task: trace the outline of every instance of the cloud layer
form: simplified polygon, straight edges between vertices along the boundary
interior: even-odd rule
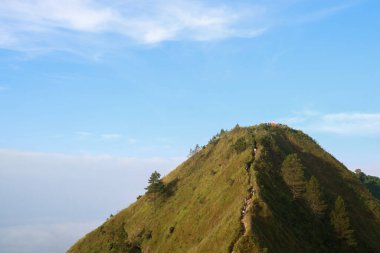
[[[279,121],[289,124],[307,131],[316,132],[322,132],[338,134],[349,135],[356,135],[360,136],[365,135],[380,135],[380,113],[369,113],[353,112],[331,113],[324,114],[319,112],[311,111],[307,111],[299,113],[292,117],[281,119]]]
[[[3,206],[0,210],[0,249],[8,249],[4,252],[62,252],[73,243],[74,239],[78,239],[101,221],[105,220],[109,215],[126,207],[135,200],[138,195],[143,193],[150,174],[155,170],[164,175],[176,167],[184,159],[180,158],[162,158],[156,157],[146,158],[126,157],[107,155],[67,154],[34,152],[0,149],[0,202]]]
[[[41,224],[39,225],[26,225],[16,226],[0,227],[0,247],[2,252],[11,253],[34,253],[36,252],[41,253],[66,252],[70,246],[85,234],[94,229],[101,224],[101,220],[96,222],[76,223]]]
[[[273,1],[257,1],[253,3],[245,0],[230,1],[198,0],[129,0],[125,1],[119,0],[104,1],[100,0],[68,0],[63,2],[51,0],[3,0],[0,6],[0,48],[4,48],[25,51],[42,51],[57,50],[73,52],[79,52],[89,47],[93,47],[99,49],[119,47],[132,43],[150,45],[168,41],[208,41],[244,37],[252,38],[260,35],[272,27],[283,25],[296,24],[315,21],[350,7],[357,2],[339,0],[327,1],[320,1],[313,10],[303,1],[295,0]],[[82,50],[77,50],[80,45]]]
[[[153,44],[170,40],[212,40],[230,37],[253,37],[259,35],[267,28],[261,24],[261,18],[265,13],[265,7],[255,5],[231,7],[224,4],[216,4],[211,1],[159,0],[104,1],[92,0],[70,0],[62,2],[51,0],[35,0],[31,1],[15,0],[4,0],[0,6],[0,23],[2,27],[0,31],[0,46],[7,48],[23,45],[36,46],[47,45],[59,38],[65,38],[69,44],[75,40],[91,40],[92,35],[104,34],[122,36],[141,44]],[[249,25],[245,26],[248,20]]]

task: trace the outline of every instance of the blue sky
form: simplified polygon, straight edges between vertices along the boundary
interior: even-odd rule
[[[190,148],[197,144],[206,144],[209,138],[222,128],[229,129],[236,124],[249,125],[272,121],[281,122],[306,132],[351,169],[360,168],[368,174],[380,176],[380,35],[379,2],[372,0],[344,1],[280,0],[243,1],[137,0],[122,1],[72,0],[62,2],[49,0],[4,0],[0,7],[0,198],[3,207],[0,211],[0,247],[8,252],[61,252],[86,232],[98,225],[110,214],[127,206],[142,192],[149,174],[156,169],[165,175],[185,158]],[[25,237],[32,238],[22,244],[14,243]],[[51,233],[59,234],[59,241],[50,237]]]

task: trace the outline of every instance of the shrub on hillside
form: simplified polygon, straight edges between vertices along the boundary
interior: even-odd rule
[[[191,149],[191,147],[188,155],[189,159],[191,157],[197,153],[201,150],[201,148],[197,143],[194,149]]]
[[[244,138],[242,137],[238,139],[233,145],[234,149],[237,153],[241,153],[242,152],[247,148],[247,144]]]
[[[146,189],[148,194],[159,193],[164,193],[165,189],[165,186],[160,178],[162,176],[156,171],[154,171],[151,175],[148,181],[149,185],[144,189]]]

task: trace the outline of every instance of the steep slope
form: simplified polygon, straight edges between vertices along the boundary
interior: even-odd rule
[[[260,197],[264,208],[259,208],[254,214],[253,233],[260,243],[268,248],[269,252],[282,252],[284,248],[289,252],[379,252],[380,224],[380,202],[371,195],[352,172],[348,170],[345,166],[323,150],[315,141],[301,132],[282,126],[269,127],[262,143],[266,155],[261,157],[255,168],[257,172],[257,183],[260,187]],[[313,176],[317,178],[322,187],[324,198],[327,203],[327,209],[322,217],[316,218],[310,210],[303,199],[294,201],[279,171],[283,160],[287,155],[295,153],[300,157],[305,168],[304,172],[307,179]],[[348,209],[350,220],[358,246],[353,248],[348,248],[339,240],[330,222],[330,214],[334,206],[334,202],[338,196],[342,196]]]
[[[235,127],[232,131],[221,134],[211,140],[209,144],[191,157],[162,180],[166,186],[166,194],[146,194],[129,207],[108,220],[101,226],[77,242],[68,252],[72,253],[101,252],[143,252],[147,253],[186,252],[223,252],[227,253],[262,252],[380,252],[380,202],[365,188],[356,175],[345,168],[343,164],[327,153],[314,141],[303,133],[281,125],[261,125],[247,128]],[[288,155],[296,153],[302,162],[306,182],[313,175],[320,183],[326,208],[323,214],[316,216],[312,211],[304,198],[294,199],[282,176],[281,169],[284,160]],[[330,216],[335,200],[339,196],[343,197],[357,246],[348,246],[339,238],[330,221]]]

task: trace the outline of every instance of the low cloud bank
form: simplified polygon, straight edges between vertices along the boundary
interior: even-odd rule
[[[150,174],[155,170],[164,175],[173,169],[184,159],[179,157],[169,158],[141,158],[106,155],[71,154],[60,154],[0,149],[0,202],[3,206],[0,210],[0,248],[6,252],[30,253],[35,252],[63,252],[73,243],[107,218],[110,214],[114,214],[127,206],[134,201],[139,194],[143,194]]]
[[[84,235],[101,224],[100,220],[95,222],[79,223],[46,224],[35,225],[15,226],[0,227],[0,247],[2,252],[11,253],[51,253],[66,252],[71,245]]]

